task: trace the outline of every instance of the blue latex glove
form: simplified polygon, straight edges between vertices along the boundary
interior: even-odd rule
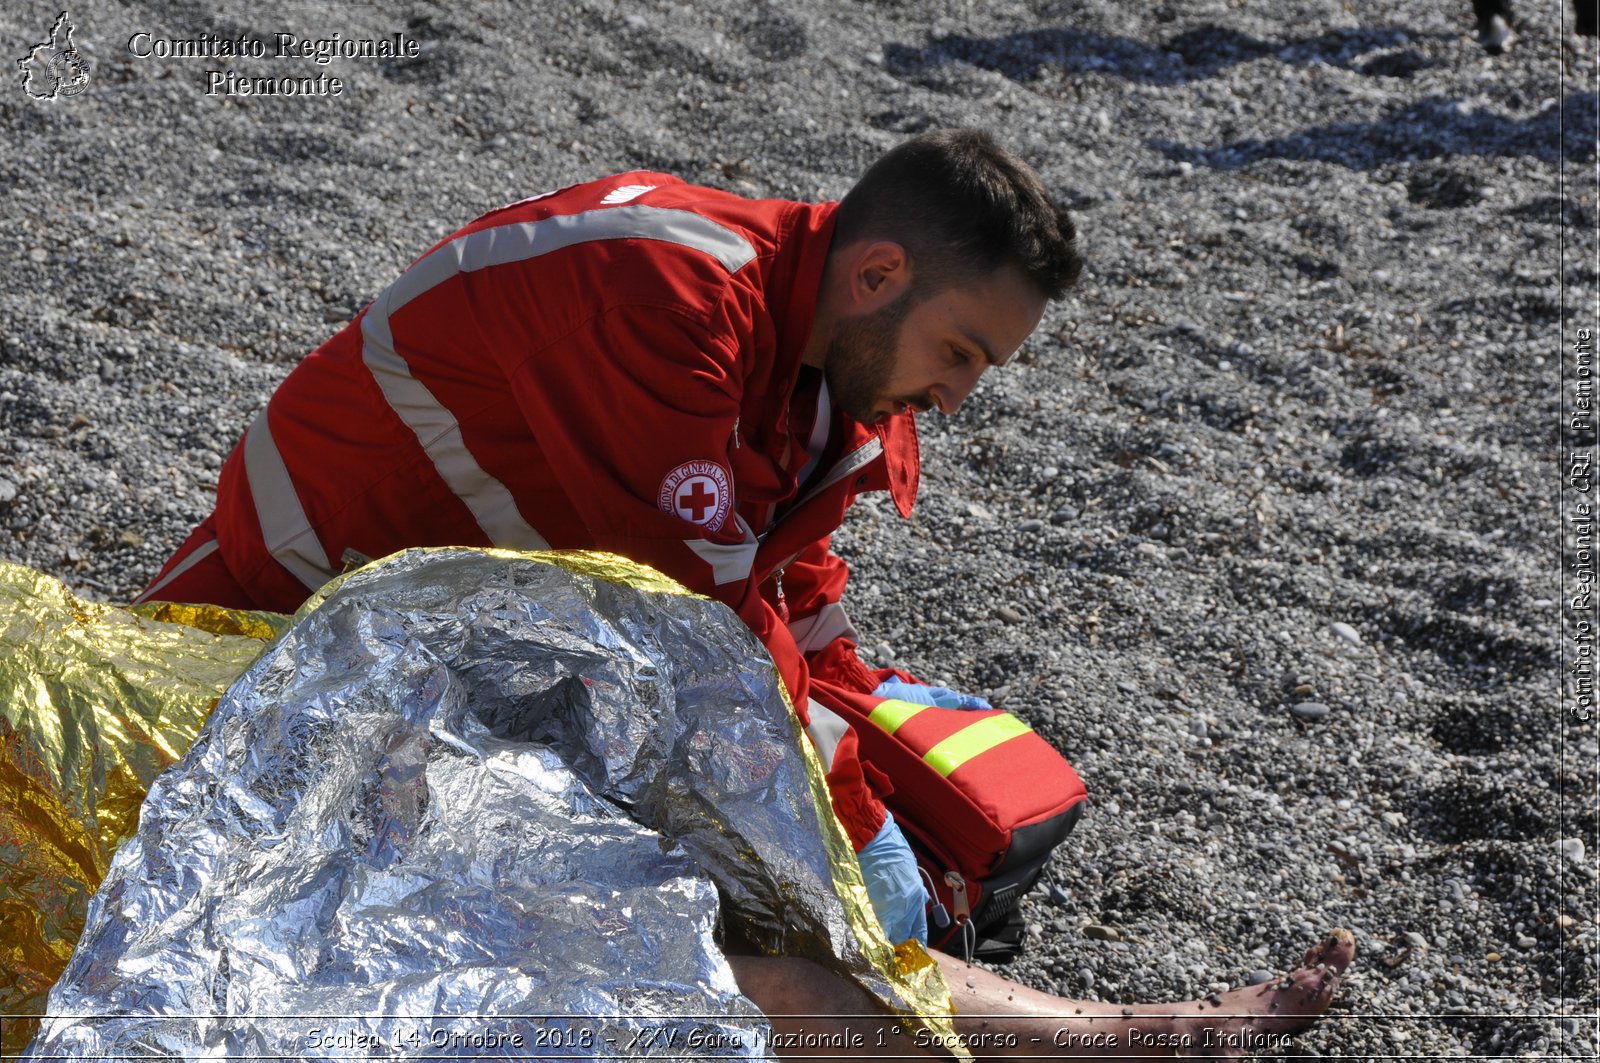
[[[948,709],[992,709],[992,705],[982,697],[960,693],[947,687],[904,682],[896,680],[885,680],[872,692],[875,696]]]
[[[926,946],[928,939],[926,912],[927,896],[916,861],[903,834],[890,814],[880,832],[857,854],[873,908],[891,943],[896,944],[914,938]]]

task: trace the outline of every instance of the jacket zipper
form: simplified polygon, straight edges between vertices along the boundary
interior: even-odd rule
[[[860,450],[871,445],[870,440],[853,451],[841,457],[819,483],[799,498],[784,516],[772,521],[757,536],[758,540],[763,542],[778,526],[789,519],[804,506],[825,493],[839,481],[867,467],[881,455],[881,451],[864,461],[857,460]],[[842,474],[838,471],[848,463],[849,467]]]

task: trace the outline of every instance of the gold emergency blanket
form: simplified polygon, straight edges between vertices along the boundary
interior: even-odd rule
[[[89,899],[109,866],[115,847],[133,828],[141,802],[153,778],[184,754],[220,695],[288,622],[284,617],[203,607],[149,607],[138,613],[74,598],[59,581],[19,565],[0,562],[0,1015],[29,1016],[43,1013],[46,992],[62,971],[83,927]],[[3,1017],[0,1047],[7,1056],[21,1052],[37,1023]]]
[[[153,784],[133,837],[118,849],[31,1053],[48,1059],[134,1056],[311,1058],[393,1056],[768,1058],[771,1030],[735,984],[714,932],[721,917],[765,951],[816,960],[851,977],[902,1016],[924,1015],[933,1033],[949,1036],[949,997],[935,966],[883,941],[812,755],[764,649],[729,610],[609,556],[428,549],[396,555],[331,587],[230,686],[187,755]],[[124,614],[111,625],[137,631],[151,622]],[[27,664],[15,669],[20,686],[35,682]],[[217,671],[243,663],[237,647]]]

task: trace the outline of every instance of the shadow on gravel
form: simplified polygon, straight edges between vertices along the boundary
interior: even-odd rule
[[[1488,109],[1469,109],[1462,102],[1431,96],[1375,122],[1347,122],[1320,126],[1269,140],[1249,139],[1215,147],[1195,147],[1162,138],[1151,139],[1150,146],[1173,160],[1225,170],[1235,170],[1266,158],[1330,162],[1361,171],[1405,161],[1467,155],[1534,158],[1546,162],[1582,162],[1596,159],[1595,127],[1600,95],[1594,92],[1569,93],[1560,107],[1552,107],[1532,117],[1518,120]]]
[[[1387,615],[1388,629],[1401,635],[1413,649],[1436,657],[1459,689],[1478,691],[1501,689],[1512,683],[1531,681],[1535,676],[1552,674],[1560,664],[1549,647],[1521,633],[1481,618],[1421,609],[1394,608]]]
[[[1560,822],[1560,801],[1547,784],[1537,779],[1510,779],[1470,757],[1462,763],[1461,776],[1419,794],[1407,813],[1417,833],[1433,841],[1447,843],[1478,841],[1554,841]]]
[[[1430,64],[1414,51],[1373,58],[1372,51],[1401,47],[1420,35],[1402,27],[1370,27],[1333,31],[1284,42],[1266,41],[1220,26],[1204,26],[1173,37],[1157,47],[1125,37],[1063,29],[1040,29],[987,38],[952,36],[922,47],[890,43],[884,50],[887,69],[898,77],[915,79],[948,64],[961,63],[992,71],[1016,81],[1033,81],[1048,67],[1072,74],[1100,73],[1146,84],[1180,85],[1214,76],[1228,67],[1271,56],[1298,65],[1322,63],[1353,69],[1372,76],[1408,77]]]

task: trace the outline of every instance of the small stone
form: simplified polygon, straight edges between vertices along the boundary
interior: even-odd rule
[[[993,520],[993,513],[980,503],[976,502],[969,502],[964,506],[969,516],[979,520]]]
[[[1516,946],[1520,949],[1531,949],[1536,947],[1538,943],[1537,939],[1523,934],[1516,939]]]
[[[1085,990],[1094,986],[1095,976],[1093,971],[1086,967],[1080,969],[1078,973],[1078,980]]]
[[[1122,935],[1116,928],[1095,924],[1088,924],[1081,929],[1084,936],[1091,939],[1112,942],[1118,942],[1124,940]]]
[[[1319,702],[1308,702],[1297,703],[1291,706],[1289,711],[1296,717],[1308,719],[1315,719],[1327,717],[1331,711],[1327,705]]]
[[[1048,890],[1048,897],[1051,904],[1058,906],[1064,906],[1072,903],[1072,898],[1070,894],[1055,883],[1051,883]]]
[[[1498,963],[1501,959],[1501,954],[1497,952],[1490,952],[1485,957],[1486,961],[1492,963]]]
[[[121,532],[118,537],[118,541],[123,545],[132,547],[141,546],[144,540],[141,535],[137,532],[131,529],[126,529]]]
[[[1273,980],[1275,976],[1272,972],[1262,968],[1258,968],[1251,971],[1247,976],[1245,982],[1246,986],[1252,986],[1264,984]]]
[[[1407,943],[1413,947],[1420,949],[1427,949],[1429,945],[1428,941],[1419,933],[1412,931],[1405,931],[1402,936]]]
[[[48,254],[43,248],[33,248],[28,253],[28,257],[31,262],[38,264],[42,264],[48,260]]]
[[[1021,612],[1014,608],[1008,605],[1002,605],[996,611],[997,616],[1008,623],[1013,624],[1019,624],[1023,623],[1025,619]]]
[[[1206,723],[1203,719],[1197,718],[1189,720],[1188,729],[1189,733],[1198,738],[1203,738],[1207,737],[1208,728]]]
[[[1583,861],[1585,854],[1585,847],[1581,838],[1568,838],[1561,840],[1558,844],[1561,854],[1568,862],[1577,863]]]
[[[13,501],[17,496],[19,490],[16,484],[4,478],[0,478],[0,503]]]
[[[1025,534],[1029,534],[1037,532],[1044,527],[1044,521],[1037,519],[1029,519],[1021,523],[1018,527],[1019,532]]]
[[[1342,622],[1335,622],[1329,625],[1329,629],[1334,635],[1352,645],[1357,646],[1363,645],[1363,641],[1359,633],[1351,626]]]
[[[873,652],[875,658],[878,664],[883,665],[887,665],[894,660],[894,653],[891,647],[884,643],[879,643],[874,647]]]
[[[1563,913],[1557,917],[1556,922],[1558,926],[1563,929],[1567,929],[1571,927],[1575,924],[1575,920],[1569,915]]]
[[[1058,508],[1051,516],[1050,520],[1052,524],[1059,525],[1069,523],[1076,520],[1080,514],[1077,509],[1069,505]]]

